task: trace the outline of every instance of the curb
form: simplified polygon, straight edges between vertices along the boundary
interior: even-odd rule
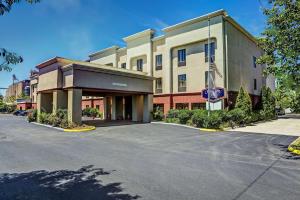
[[[157,124],[170,125],[183,127],[192,129],[197,130],[208,132],[215,132],[224,131],[224,129],[214,129],[202,128],[198,128],[186,125],[174,123],[158,122],[152,122],[150,123]]]
[[[97,128],[95,126],[91,126],[93,127],[82,129],[63,129],[64,132],[85,132],[94,130]]]
[[[293,153],[299,155],[300,155],[300,150],[299,149],[295,149],[291,146],[295,143],[299,141],[298,140],[300,141],[300,137],[298,138],[289,145],[288,150]]]
[[[45,127],[55,129],[60,131],[64,131],[64,129],[62,128],[56,127],[52,127],[54,126],[39,123],[35,122],[29,122],[36,125]]]

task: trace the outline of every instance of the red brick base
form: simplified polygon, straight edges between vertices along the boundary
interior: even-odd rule
[[[36,109],[36,104],[34,103],[18,103],[17,106],[17,110],[25,110],[32,109]]]
[[[201,93],[185,93],[181,94],[173,94],[159,95],[155,95],[153,99],[153,102],[154,106],[164,107],[163,108],[164,115],[166,115],[170,109],[175,109],[173,108],[180,107],[190,109],[192,109],[192,106],[196,104],[200,104],[203,106],[206,102],[206,101],[201,95]]]

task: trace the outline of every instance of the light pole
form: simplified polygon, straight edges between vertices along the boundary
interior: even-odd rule
[[[210,116],[211,105],[210,104],[210,86],[211,88],[210,83],[210,71],[211,59],[210,44],[210,18],[208,18],[208,49],[207,47],[208,51],[208,79],[207,77],[208,85],[208,116]]]

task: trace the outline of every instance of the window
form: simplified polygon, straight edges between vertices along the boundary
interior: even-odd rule
[[[155,90],[156,88],[156,93],[162,93],[162,78],[157,78],[156,81]]]
[[[86,105],[86,108],[89,108],[89,105]]]
[[[194,110],[198,109],[205,110],[206,108],[206,103],[192,103],[191,105],[191,109]]]
[[[121,68],[126,69],[126,63],[122,63],[121,66]]]
[[[156,55],[156,70],[161,70],[162,68],[162,55]]]
[[[258,80],[254,79],[254,90],[257,90],[257,81]]]
[[[210,78],[209,76],[210,83],[210,87],[213,87],[214,79],[214,74],[211,70],[210,73]],[[205,87],[208,87],[208,71],[206,71],[205,74]]]
[[[100,110],[100,106],[98,105],[96,105],[96,109],[99,110]]]
[[[186,74],[181,74],[183,75],[178,75],[178,92],[185,92],[186,90]]]
[[[210,50],[211,62],[214,63],[215,59],[215,43],[213,42],[211,43],[210,44]],[[208,62],[208,44],[205,44],[205,62]]]
[[[256,61],[257,59],[254,55],[253,57],[253,67],[256,68]]]
[[[185,66],[186,64],[186,49],[180,49],[182,50],[178,50],[178,66]]]
[[[176,107],[175,105],[176,109],[182,110],[183,109],[189,109],[189,104],[187,103],[176,103]]]
[[[138,59],[137,62],[137,70],[139,71],[143,71],[143,59]]]

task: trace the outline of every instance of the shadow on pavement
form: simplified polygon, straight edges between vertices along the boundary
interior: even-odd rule
[[[97,177],[110,174],[110,172],[106,172],[101,168],[95,168],[92,165],[83,167],[77,171],[63,170],[49,172],[44,170],[40,171],[35,171],[27,173],[0,174],[0,200],[11,200],[15,199],[22,200],[63,200],[67,199],[78,200],[128,200],[138,199],[140,196],[132,196],[128,194],[122,193],[121,183],[102,184],[101,180],[97,180]]]

